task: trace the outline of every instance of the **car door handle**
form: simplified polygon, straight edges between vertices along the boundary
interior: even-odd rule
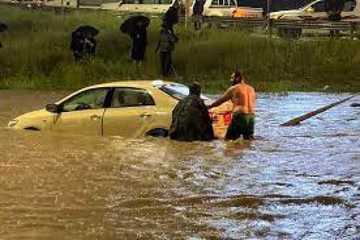
[[[98,115],[92,115],[91,114],[90,119],[95,121],[100,120],[101,117]]]
[[[142,118],[147,118],[153,116],[151,114],[147,113],[143,113],[139,116]]]

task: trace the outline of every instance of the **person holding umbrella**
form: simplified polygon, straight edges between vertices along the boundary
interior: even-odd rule
[[[95,37],[99,32],[96,28],[93,27],[88,25],[78,27],[72,34],[71,43],[70,49],[72,50],[75,61],[75,62],[79,62],[85,58],[87,58],[91,56],[95,56],[96,48],[97,45]]]
[[[174,4],[174,5],[169,8],[165,13],[163,17],[163,25],[167,27],[166,28],[171,30],[174,35],[174,31],[173,26],[179,22],[179,7],[177,3],[176,5],[177,1]]]
[[[147,28],[150,22],[150,19],[144,16],[138,15],[140,16],[134,16],[129,18],[121,25],[120,29],[123,33],[127,34],[131,37],[132,41],[132,47],[130,52],[130,56],[135,62],[136,63],[141,64],[144,59],[147,43]]]

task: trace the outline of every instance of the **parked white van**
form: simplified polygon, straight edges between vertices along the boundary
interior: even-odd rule
[[[130,12],[158,13],[164,13],[173,5],[176,0],[122,0],[115,2],[103,2],[100,7],[102,9],[123,11]],[[230,17],[253,17],[262,15],[262,9],[258,9],[247,7],[238,7],[236,0],[205,0],[204,7],[203,16]],[[193,7],[195,0],[193,0],[191,6],[189,10],[189,14],[191,17]],[[186,0],[183,0],[182,6],[184,6]],[[241,13],[241,15],[238,14]]]
[[[270,18],[276,20],[305,20],[310,19],[308,20],[327,19],[328,17],[327,13],[325,10],[325,0],[317,0],[299,9],[274,12],[270,13]],[[345,0],[344,8],[341,15],[343,19],[347,19],[356,18],[360,17],[360,4],[358,4],[356,0]]]
[[[118,2],[114,2],[106,3],[101,4],[101,9],[114,10],[129,12],[133,12],[154,13],[165,13],[172,5],[174,1],[172,0],[122,0]]]
[[[204,7],[203,16],[220,17],[232,17],[255,18],[261,18],[263,13],[261,8],[255,8],[239,6],[238,5],[236,0],[206,0],[204,4]],[[192,16],[192,11],[195,1],[196,0],[194,0],[190,11]]]

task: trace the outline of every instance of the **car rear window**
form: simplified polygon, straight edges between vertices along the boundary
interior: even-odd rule
[[[158,88],[168,95],[178,100],[180,100],[184,98],[189,95],[189,88],[186,86],[182,84],[174,83],[169,83],[161,86]],[[201,95],[201,98],[205,100],[208,100],[207,96]]]

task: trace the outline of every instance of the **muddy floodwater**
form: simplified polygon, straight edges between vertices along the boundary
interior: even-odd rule
[[[180,143],[163,139],[149,138],[128,140],[117,137],[94,137],[47,134],[39,132],[9,130],[5,128],[9,120],[18,115],[41,107],[61,97],[64,93],[48,92],[1,90],[0,98],[0,239],[202,239],[360,239],[360,108],[349,107],[351,103],[360,102],[360,97],[351,100],[295,127],[278,127],[280,123],[300,114],[312,110],[348,96],[348,94],[292,93],[285,96],[265,94],[259,94],[258,101],[256,129],[257,140],[250,142],[243,141],[231,142],[216,141],[209,143]]]

